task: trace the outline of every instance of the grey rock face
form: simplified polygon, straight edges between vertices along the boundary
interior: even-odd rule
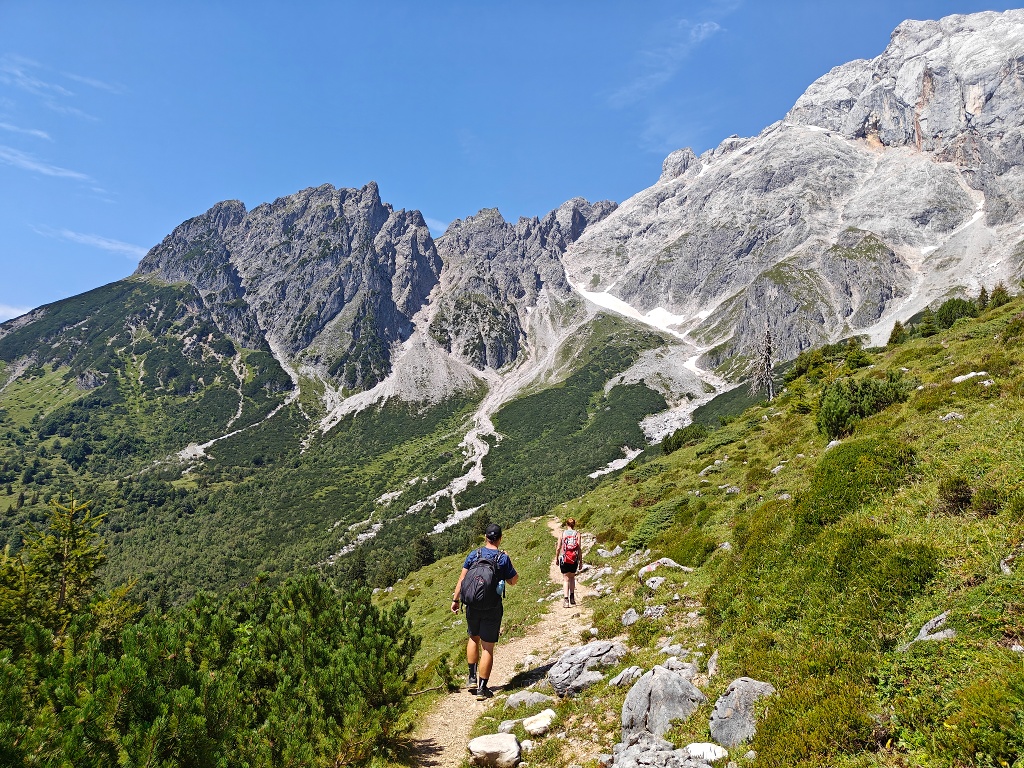
[[[210,311],[227,332],[250,346],[260,347],[267,343],[294,361],[315,367],[345,386],[356,389],[372,386],[390,372],[391,344],[407,339],[413,330],[412,316],[423,306],[441,271],[441,262],[422,216],[417,212],[395,211],[380,199],[376,183],[358,190],[334,188],[329,185],[308,189],[247,211],[239,201],[220,203],[204,214],[183,224],[142,260],[135,277],[153,277],[169,282],[186,281],[196,286]]]
[[[702,362],[710,367],[750,350],[770,326],[779,360],[789,358],[812,345],[862,331],[883,343],[896,317],[905,319],[956,285],[976,290],[979,269],[995,264],[992,280],[1010,278],[1019,268],[1012,257],[1016,237],[1005,227],[1024,218],[1020,196],[1024,163],[1024,10],[949,17],[937,22],[904,22],[880,57],[839,66],[812,85],[784,119],[751,138],[731,137],[699,157],[684,149],[667,157],[659,183],[627,200],[606,219],[589,228],[565,253],[569,280],[587,290],[607,290],[645,313],[658,307],[680,317],[675,328],[712,350]]]
[[[627,654],[627,649],[620,643],[603,640],[599,640],[566,651],[548,672],[548,680],[554,690],[561,696],[566,695],[573,681],[587,670],[603,666],[610,666],[619,662]]]
[[[589,225],[606,217],[616,207],[612,202],[592,203],[577,198],[564,204],[541,219],[520,219],[515,225],[507,223],[496,209],[486,209],[464,220],[455,220],[436,244],[445,266],[440,298],[430,326],[430,334],[445,349],[477,368],[500,368],[516,359],[524,342],[529,312],[545,300],[568,301],[571,294],[560,259],[568,245],[576,240]]]
[[[639,615],[634,608],[629,608],[623,615],[621,619],[622,626],[628,627],[636,623],[639,619]]]
[[[645,731],[659,737],[668,731],[672,720],[687,720],[707,699],[686,677],[679,673],[656,665],[652,670],[643,675],[631,688],[623,705],[621,719],[624,739]]]
[[[710,721],[711,737],[718,743],[728,747],[735,747],[744,742],[752,739],[756,732],[756,721],[754,715],[754,703],[760,698],[774,694],[776,690],[770,684],[743,677],[733,681],[722,696],[717,700]]]

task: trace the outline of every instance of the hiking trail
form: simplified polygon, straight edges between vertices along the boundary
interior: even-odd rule
[[[500,639],[496,646],[490,686],[498,695],[503,694],[507,682],[517,673],[517,664],[526,656],[532,654],[548,659],[571,647],[580,645],[581,633],[592,626],[591,610],[584,600],[593,594],[592,587],[577,581],[576,588],[577,606],[563,609],[561,599],[537,607],[546,611],[537,623],[527,629],[524,636],[505,642]],[[467,749],[471,731],[477,720],[494,701],[476,701],[475,696],[466,690],[464,656],[460,657],[461,689],[444,697],[434,704],[418,723],[413,735],[414,748],[419,765],[431,768],[458,768],[468,756]],[[562,576],[552,557],[548,575],[554,589],[562,587]],[[551,518],[547,525],[557,541],[561,529],[557,520]],[[515,599],[514,592],[510,592],[509,599]]]

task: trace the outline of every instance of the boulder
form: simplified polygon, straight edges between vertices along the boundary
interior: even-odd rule
[[[522,719],[513,719],[511,720],[506,720],[501,722],[498,729],[498,732],[504,734],[513,732],[515,727]]]
[[[552,697],[535,691],[520,691],[509,696],[505,704],[505,710],[515,709],[521,706],[532,706],[540,704],[552,704],[556,700]]]
[[[626,627],[633,625],[639,620],[639,615],[635,609],[631,607],[623,614],[621,621],[622,625]]]
[[[570,684],[567,689],[566,694],[571,696],[579,693],[583,690],[604,680],[604,675],[594,670],[586,670],[575,678]]]
[[[521,752],[518,740],[514,734],[491,734],[478,737],[470,741],[467,748],[470,754],[470,764],[474,766],[483,766],[487,768],[514,768],[519,763]]]
[[[626,738],[614,747],[614,768],[708,768],[708,763],[701,759],[693,757],[684,749],[676,749],[671,743],[644,732]]]
[[[606,640],[595,640],[583,646],[570,649],[563,654],[548,672],[548,682],[559,696],[564,696],[575,679],[585,671],[593,668],[617,664],[628,652],[625,646],[620,643]]]
[[[656,590],[666,581],[666,577],[652,577],[644,583],[652,590]]]
[[[687,720],[698,707],[707,702],[707,698],[681,673],[656,665],[652,670],[640,677],[627,694],[622,710],[621,719],[624,739],[644,731],[660,737],[669,730],[672,720]]]
[[[557,716],[554,710],[549,708],[544,710],[536,715],[523,719],[522,724],[525,731],[532,736],[540,736],[545,735],[549,732],[551,725]]]
[[[728,747],[734,747],[753,738],[756,731],[756,722],[754,714],[754,703],[760,698],[774,694],[777,690],[768,683],[744,677],[732,682],[724,693],[716,702],[710,721],[710,730],[712,738],[718,743]]]
[[[609,683],[610,686],[618,687],[632,684],[643,675],[644,671],[640,666],[630,666],[614,677]]]

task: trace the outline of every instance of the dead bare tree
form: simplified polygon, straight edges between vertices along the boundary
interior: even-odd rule
[[[773,339],[770,327],[766,323],[764,336],[756,348],[754,358],[751,365],[751,373],[750,394],[755,397],[764,393],[770,403],[774,398],[773,357],[774,350],[773,345]]]

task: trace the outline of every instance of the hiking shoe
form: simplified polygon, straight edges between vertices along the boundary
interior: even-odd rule
[[[563,598],[563,606],[564,608],[568,608],[570,604],[570,601],[568,597],[564,597],[566,598]]]
[[[494,694],[489,688],[485,687],[483,688],[478,688],[476,695],[476,700],[481,701],[488,699],[493,698]]]
[[[576,604],[575,594],[571,593],[568,601],[569,605],[575,606]]]
[[[477,678],[475,674],[470,673],[468,677],[468,682],[467,686],[469,691],[474,691],[478,688],[478,683]]]

